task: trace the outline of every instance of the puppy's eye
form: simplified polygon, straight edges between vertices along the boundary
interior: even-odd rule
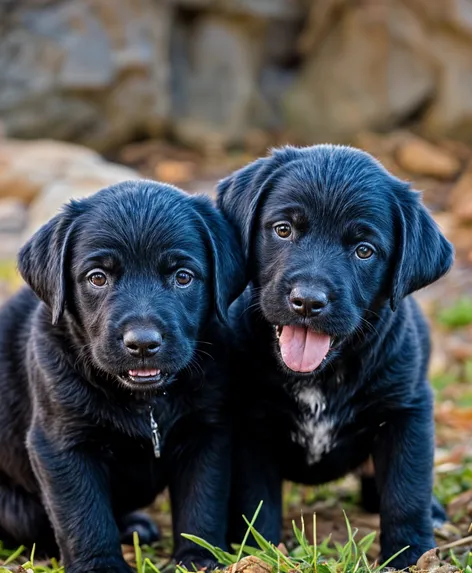
[[[88,272],[87,278],[90,283],[91,284],[95,287],[100,288],[104,287],[108,284],[108,280],[106,274],[103,272],[99,270],[94,270],[89,273]]]
[[[176,272],[175,277],[175,282],[178,287],[185,287],[189,286],[192,281],[194,277],[193,274],[189,271],[185,269],[180,269]]]
[[[355,253],[358,258],[363,260],[369,258],[374,254],[374,250],[372,246],[368,244],[360,244],[356,249]]]
[[[281,222],[274,225],[273,224],[273,228],[275,232],[280,238],[285,239],[289,239],[292,234],[292,227],[290,223],[286,222]]]

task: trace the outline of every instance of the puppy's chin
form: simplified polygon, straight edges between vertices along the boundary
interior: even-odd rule
[[[163,393],[172,385],[177,382],[178,374],[188,368],[194,358],[195,348],[191,345],[168,345],[165,350],[147,358],[134,358],[107,341],[103,343],[91,344],[89,350],[90,354],[84,355],[84,362],[89,364],[94,369],[97,376],[109,382],[116,387],[120,387],[136,393]]]

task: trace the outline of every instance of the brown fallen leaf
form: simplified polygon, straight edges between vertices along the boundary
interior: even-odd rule
[[[438,548],[433,548],[426,552],[419,558],[417,562],[417,566],[418,570],[423,571],[433,571],[439,568],[440,565],[439,550]]]
[[[164,160],[166,161],[160,161],[155,167],[155,175],[156,179],[171,183],[185,183],[191,180],[195,174],[195,166],[194,162],[184,161]]]
[[[271,566],[255,556],[247,556],[236,563],[230,566],[226,571],[229,573],[271,573],[272,569]]]

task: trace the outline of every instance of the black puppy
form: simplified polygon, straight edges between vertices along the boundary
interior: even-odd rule
[[[301,149],[286,147],[243,168],[220,183],[218,204],[240,233],[247,260],[250,285],[231,310],[239,340],[234,356],[233,385],[236,431],[234,490],[232,496],[232,535],[238,539],[242,535],[240,515],[252,516],[259,500],[265,500],[256,526],[263,535],[277,544],[281,529],[281,484],[283,479],[309,484],[319,484],[342,477],[373,455],[380,506],[382,554],[387,558],[409,545],[392,563],[397,567],[409,565],[434,545],[431,508],[434,438],[432,393],[426,378],[429,350],[428,328],[415,301],[407,295],[429,284],[447,272],[453,262],[453,250],[409,185],[395,178],[368,154],[347,147],[324,145]]]
[[[121,554],[120,539],[137,529],[146,543],[156,536],[150,521],[134,511],[151,503],[159,491],[169,484],[172,504],[176,560],[209,565],[208,556],[179,535],[188,531],[217,544],[224,543],[229,491],[229,431],[226,420],[224,376],[214,358],[224,356],[224,333],[215,317],[224,322],[230,302],[241,292],[242,259],[235,236],[223,218],[206,197],[192,197],[168,185],[143,181],[123,183],[103,190],[86,199],[72,202],[36,233],[19,254],[19,269],[28,285],[6,303],[0,313],[0,538],[12,544],[37,544],[47,551],[54,551],[56,541],[68,573],[130,572]]]

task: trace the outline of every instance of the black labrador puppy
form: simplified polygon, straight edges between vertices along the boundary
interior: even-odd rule
[[[6,303],[0,314],[0,539],[12,544],[37,544],[46,551],[54,551],[57,542],[67,573],[124,573],[130,571],[121,554],[120,540],[128,540],[133,529],[141,533],[141,541],[149,542],[157,535],[154,525],[136,510],[149,504],[166,485],[170,486],[176,559],[188,565],[192,562],[209,565],[208,555],[179,535],[188,531],[217,544],[224,544],[229,492],[229,432],[225,407],[226,387],[221,358],[225,353],[224,332],[220,323],[226,320],[229,303],[242,291],[242,258],[235,235],[207,197],[191,197],[173,187],[148,180],[115,185],[81,201],[73,201],[32,237],[19,254],[19,269],[28,285]]]
[[[238,339],[233,359],[233,397],[236,437],[231,527],[233,538],[240,539],[244,527],[240,515],[252,516],[259,500],[265,500],[256,526],[267,539],[278,544],[281,530],[281,485],[283,478],[307,484],[320,484],[340,478],[373,456],[381,517],[381,548],[386,559],[409,545],[392,563],[399,568],[409,565],[434,545],[432,521],[432,490],[434,437],[432,392],[426,377],[430,348],[427,325],[411,293],[444,276],[453,263],[453,250],[411,187],[393,176],[367,153],[343,146],[322,145],[306,148],[284,147],[234,173],[219,184],[218,205],[240,233],[247,261],[250,286],[230,309]]]

